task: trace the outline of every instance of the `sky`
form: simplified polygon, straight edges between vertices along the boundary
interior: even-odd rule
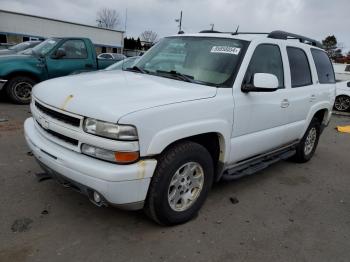
[[[334,34],[337,38],[340,45],[346,51],[350,50],[350,0],[142,0],[54,0],[0,0],[0,9],[20,12],[91,25],[96,25],[97,13],[101,8],[110,8],[118,11],[122,22],[117,29],[125,30],[125,15],[127,10],[126,36],[138,37],[145,30],[153,30],[161,37],[177,33],[178,29],[175,19],[180,16],[180,11],[183,10],[183,29],[187,34],[210,28],[210,24],[214,24],[214,29],[220,31],[234,31],[239,24],[239,31],[269,32],[275,30],[282,30],[304,35],[319,40]]]

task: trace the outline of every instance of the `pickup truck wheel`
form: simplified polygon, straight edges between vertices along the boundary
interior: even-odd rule
[[[310,124],[301,141],[297,147],[296,149],[296,153],[293,159],[297,162],[302,163],[309,161],[312,157],[317,147],[320,135],[320,123],[318,119],[313,119]]]
[[[349,110],[350,108],[350,97],[349,97],[345,95],[341,95],[337,97],[336,96],[334,107],[336,110],[344,112]]]
[[[31,93],[32,89],[36,82],[32,79],[28,77],[21,76],[17,76],[9,80],[6,86],[6,91],[8,96],[14,103],[21,104],[29,104],[31,100]]]
[[[203,204],[208,194],[213,182],[213,161],[208,151],[202,146],[196,143],[190,142],[182,142],[170,148],[161,155],[155,172],[151,182],[145,207],[145,210],[148,216],[158,223],[164,225],[172,225],[184,223],[193,218],[197,213]]]

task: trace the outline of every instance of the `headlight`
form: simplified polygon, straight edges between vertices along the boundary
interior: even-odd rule
[[[126,125],[120,125],[102,121],[90,118],[86,118],[83,127],[85,132],[99,136],[113,139],[118,140],[124,140],[131,141],[138,140],[137,130],[134,126]]]

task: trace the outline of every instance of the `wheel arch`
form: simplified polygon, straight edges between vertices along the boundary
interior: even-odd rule
[[[208,133],[203,133],[186,137],[180,138],[174,141],[169,144],[163,149],[159,155],[175,145],[184,141],[190,141],[201,145],[207,149],[213,159],[215,179],[221,174],[225,160],[226,154],[227,154],[226,150],[227,146],[224,137],[221,133],[215,132],[206,132]]]
[[[36,82],[40,82],[40,80],[37,75],[31,72],[27,71],[14,71],[16,72],[12,72],[8,74],[4,77],[5,79],[10,80],[14,78],[15,77],[26,77],[30,78]]]

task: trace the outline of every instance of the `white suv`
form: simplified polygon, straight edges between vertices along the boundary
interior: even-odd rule
[[[92,202],[99,206],[111,205],[129,209],[145,209],[147,214],[158,223],[169,225],[186,222],[195,215],[203,204],[213,183],[221,179],[230,180],[254,173],[278,160],[292,157],[299,162],[306,162],[313,156],[322,130],[329,122],[335,97],[335,83],[333,66],[318,42],[301,36],[276,30],[270,34],[226,33],[207,31],[196,34],[184,34],[164,38],[141,58],[134,67],[123,71],[104,71],[65,77],[42,82],[34,88],[31,109],[33,116],[25,121],[25,137],[37,160],[46,172],[65,185],[70,186],[87,195]]]

